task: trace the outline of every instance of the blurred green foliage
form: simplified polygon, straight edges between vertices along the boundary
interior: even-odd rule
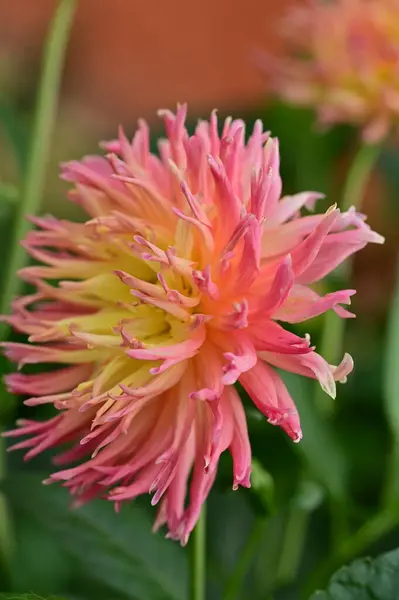
[[[53,596],[50,597],[48,596],[45,598],[36,594],[17,594],[11,593],[9,594],[0,594],[0,600],[62,600],[61,598]]]
[[[392,600],[397,598],[399,587],[399,550],[384,554],[376,559],[365,558],[356,560],[351,564],[340,569],[332,578],[326,591],[317,591],[309,600]]]

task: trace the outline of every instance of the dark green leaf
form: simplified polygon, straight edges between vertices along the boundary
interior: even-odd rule
[[[223,494],[216,492],[212,493],[208,502],[208,532],[209,548],[208,577],[219,585],[223,581],[227,580],[236,567],[239,557],[254,524],[254,518],[249,501],[249,494],[231,491]],[[219,589],[218,597],[222,594]]]
[[[44,597],[37,595],[33,593],[25,594],[21,594],[8,593],[4,594],[0,594],[0,600],[62,600],[61,598],[53,596],[44,598]]]
[[[14,590],[20,592],[35,590],[36,593],[45,597],[54,594],[64,595],[65,590],[72,591],[72,581],[79,576],[80,581],[75,590],[80,591],[84,589],[84,581],[81,573],[78,574],[78,564],[74,564],[68,555],[54,542],[54,538],[41,527],[37,522],[30,518],[13,511],[12,516],[12,534],[14,543],[12,549],[10,569],[11,573],[11,582],[5,590]],[[96,600],[103,600],[102,596],[93,594],[92,597]],[[69,592],[67,600],[72,600]]]
[[[11,475],[6,484],[6,490],[12,506],[26,516],[37,521],[42,528],[50,532],[66,552],[78,561],[89,578],[106,586],[116,595],[121,595],[130,600],[148,598],[152,600],[182,600],[186,599],[187,579],[187,569],[185,553],[176,543],[163,539],[161,535],[151,533],[152,522],[146,511],[135,505],[124,507],[120,514],[115,514],[112,504],[106,501],[95,501],[85,507],[73,510],[69,508],[70,499],[66,491],[58,486],[42,486],[43,473]]]
[[[310,600],[394,600],[398,598],[399,584],[399,549],[382,555],[375,559],[367,558],[356,560],[351,564],[340,569],[332,578],[326,591],[319,591],[312,595]]]

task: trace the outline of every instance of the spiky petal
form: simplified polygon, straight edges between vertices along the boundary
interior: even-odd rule
[[[5,343],[6,356],[19,364],[51,363],[60,365],[57,371],[32,375],[20,373],[7,376],[9,389],[28,396],[26,405],[53,404],[59,412],[49,422],[21,421],[8,437],[26,437],[13,448],[24,448],[28,459],[47,449],[69,444],[53,461],[62,468],[50,476],[49,482],[59,481],[72,492],[76,505],[102,495],[117,504],[147,493],[153,494],[151,503],[160,505],[156,528],[166,523],[169,536],[185,544],[213,483],[221,453],[228,449],[233,458],[233,488],[250,485],[251,453],[244,410],[233,384],[239,380],[270,423],[281,426],[296,443],[302,436],[298,412],[274,366],[317,379],[326,392],[335,397],[335,380],[344,381],[353,364],[347,355],[338,367],[328,365],[305,338],[290,333],[282,325],[305,320],[330,309],[345,317],[353,316],[341,305],[350,303],[351,289],[321,297],[308,286],[321,278],[342,260],[368,243],[382,241],[352,209],[343,215],[333,206],[326,214],[299,217],[301,207],[311,208],[320,195],[310,192],[281,198],[278,143],[257,123],[246,145],[243,122],[227,119],[220,137],[215,112],[190,137],[184,125],[186,109],[183,105],[174,113],[162,111],[168,138],[159,142],[159,157],[149,152],[148,128],[142,121],[131,143],[121,130],[117,139],[102,145],[109,154],[63,165],[62,177],[75,185],[69,195],[89,216],[84,225],[47,217],[33,219],[37,229],[28,235],[23,245],[40,264],[24,268],[19,275],[36,287],[36,293],[14,301],[13,314],[6,319],[19,331],[28,334],[28,343]]]

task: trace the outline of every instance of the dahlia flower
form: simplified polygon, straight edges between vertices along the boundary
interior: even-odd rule
[[[325,214],[300,217],[301,207],[311,209],[321,195],[310,191],[281,198],[278,143],[257,121],[246,145],[244,122],[227,118],[220,137],[215,111],[208,122],[200,121],[192,137],[185,128],[186,106],[179,106],[176,115],[162,110],[167,137],[159,142],[159,157],[149,151],[149,129],[142,120],[131,143],[120,129],[118,139],[102,144],[106,157],[91,156],[62,166],[62,178],[75,184],[69,196],[89,214],[85,224],[48,217],[31,219],[37,227],[22,244],[39,264],[22,269],[20,276],[35,287],[34,293],[16,300],[7,321],[18,331],[29,335],[29,343],[5,343],[5,353],[20,366],[44,363],[60,365],[47,373],[8,375],[7,383],[12,392],[29,396],[25,405],[53,404],[58,413],[46,422],[23,420],[7,435],[27,437],[13,447],[27,449],[27,460],[50,447],[67,446],[53,461],[62,469],[51,475],[47,482],[62,482],[80,504],[100,495],[118,504],[149,492],[159,508],[155,529],[166,523],[169,536],[185,544],[214,481],[221,453],[228,449],[233,459],[233,488],[250,486],[251,452],[244,409],[234,385],[238,380],[270,424],[278,425],[297,443],[302,436],[296,407],[275,367],[317,379],[329,396],[336,397],[336,381],[344,382],[353,365],[348,354],[337,367],[328,364],[313,348],[308,335],[301,339],[281,324],[301,322],[331,309],[343,318],[353,316],[342,305],[349,304],[354,290],[344,290],[321,297],[310,287],[350,255],[370,242],[383,241],[353,209],[343,214],[334,206]]]
[[[266,61],[272,88],[283,99],[289,102],[315,107],[321,123],[347,122],[363,127],[365,141],[374,142],[382,138],[392,126],[399,126],[399,0],[307,0],[304,5],[291,8],[283,25],[282,34],[288,48],[288,56],[282,59],[270,59]]]

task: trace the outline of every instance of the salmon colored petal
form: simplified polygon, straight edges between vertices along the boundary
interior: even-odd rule
[[[250,396],[257,407],[267,418],[269,423],[281,426],[294,441],[298,442],[302,437],[298,413],[292,399],[278,374],[266,364],[259,362],[252,370],[245,373],[241,376],[240,381]]]
[[[109,153],[103,157],[90,157],[62,165],[62,177],[73,185],[68,197],[87,211],[87,223],[74,223],[46,216],[32,218],[36,230],[29,233],[23,245],[37,263],[22,270],[20,275],[36,290],[12,303],[12,314],[1,318],[29,338],[27,343],[8,342],[1,345],[7,357],[18,365],[61,364],[57,371],[9,374],[5,381],[12,392],[27,396],[26,406],[53,405],[57,416],[42,422],[23,420],[5,436],[19,439],[11,448],[24,450],[27,460],[48,449],[59,449],[52,462],[59,468],[45,482],[59,482],[71,492],[75,507],[98,496],[113,501],[116,508],[142,494],[151,495],[151,503],[159,506],[154,528],[166,526],[167,536],[186,544],[214,482],[222,453],[229,451],[233,465],[232,487],[250,487],[251,449],[244,407],[233,384],[240,382],[269,422],[282,428],[296,442],[302,437],[296,407],[275,367],[317,379],[328,394],[335,396],[335,381],[345,382],[354,364],[347,354],[339,366],[329,365],[314,350],[308,335],[299,338],[276,321],[299,322],[332,309],[342,316],[352,316],[340,305],[348,303],[353,290],[337,291],[322,298],[306,284],[318,279],[365,243],[382,241],[365,223],[365,217],[352,209],[342,214],[335,207],[324,215],[300,216],[301,207],[312,209],[320,195],[309,191],[281,199],[279,144],[257,120],[246,144],[244,121],[227,118],[219,131],[216,112],[206,121],[200,121],[192,136],[185,127],[186,106],[161,111],[167,137],[158,143],[158,156],[150,151],[149,128],[142,120],[131,142],[120,127],[117,138],[101,146]]]

